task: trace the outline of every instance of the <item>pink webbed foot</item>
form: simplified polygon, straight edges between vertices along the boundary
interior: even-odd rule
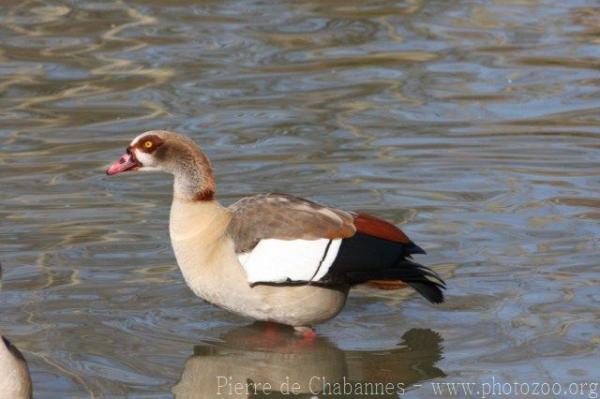
[[[311,341],[316,339],[317,338],[317,334],[316,333],[311,327],[306,327],[302,326],[300,327],[294,327],[295,333],[301,336],[304,340],[308,340]]]

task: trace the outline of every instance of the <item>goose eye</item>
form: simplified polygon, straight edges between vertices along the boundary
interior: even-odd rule
[[[144,147],[149,149],[150,148],[154,145],[153,144],[151,141],[147,141],[144,143]]]

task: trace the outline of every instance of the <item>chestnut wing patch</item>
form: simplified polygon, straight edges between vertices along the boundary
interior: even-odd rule
[[[403,231],[394,225],[388,222],[368,214],[357,213],[354,217],[354,222],[357,232],[366,235],[377,238],[402,244],[403,252],[404,255],[409,257],[413,254],[427,254],[424,250],[413,242]]]
[[[407,243],[411,241],[401,230],[391,223],[367,214],[360,214],[360,213],[355,216],[354,222],[357,229],[361,233],[384,239],[401,243]]]

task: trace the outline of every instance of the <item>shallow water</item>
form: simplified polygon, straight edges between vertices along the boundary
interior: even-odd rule
[[[600,193],[600,11],[597,1],[274,1],[158,1],[4,2],[0,5],[0,221],[2,279],[0,329],[23,351],[31,366],[36,397],[169,397],[173,388],[182,397],[216,397],[209,388],[221,373],[238,381],[282,383],[288,377],[302,384],[313,374],[336,381],[405,383],[407,397],[432,397],[432,382],[600,382],[599,244]],[[165,127],[192,135],[213,160],[223,203],[260,191],[285,191],[346,209],[368,211],[394,221],[429,253],[418,260],[434,267],[448,278],[447,304],[435,306],[407,293],[356,291],[341,316],[318,327],[319,339],[307,349],[283,332],[283,341],[264,343],[261,327],[199,301],[185,286],[171,252],[166,225],[172,184],[167,176],[141,175],[108,178],[103,171],[138,132]]]

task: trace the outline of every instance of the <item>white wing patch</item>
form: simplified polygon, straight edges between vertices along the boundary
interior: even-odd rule
[[[294,240],[262,239],[252,251],[238,255],[238,259],[246,272],[249,283],[282,283],[288,281],[300,282],[318,281],[326,274],[336,258],[341,244],[341,239]]]

